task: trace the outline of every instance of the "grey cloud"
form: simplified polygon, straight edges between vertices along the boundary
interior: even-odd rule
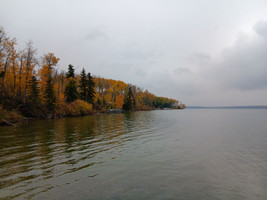
[[[179,95],[184,95],[191,96],[195,95],[199,93],[198,85],[195,83],[191,81],[187,80],[187,78],[185,78],[187,74],[183,74],[179,75],[173,73],[173,71],[167,71],[167,70],[163,72],[156,72],[151,75],[150,80],[149,82],[154,84],[149,85],[149,86],[155,94],[158,91],[162,91],[161,95],[164,96],[168,96],[172,98],[176,98],[181,99]],[[191,73],[189,77],[192,77]]]
[[[140,68],[137,69],[135,74],[138,76],[145,77],[149,75],[145,72],[145,71]]]
[[[119,52],[117,52],[119,57],[119,59],[133,62],[140,61],[149,61],[147,60],[152,59],[154,60],[158,55],[159,57],[160,52],[151,45],[148,45],[140,44],[140,41],[133,41],[129,42],[125,42],[122,46]]]
[[[262,20],[260,21],[253,26],[255,27],[253,27],[256,32],[257,33],[262,36],[267,38],[267,21]]]
[[[153,51],[149,51],[139,50],[128,49],[127,51],[127,49],[123,52],[122,53],[122,57],[127,60],[145,60],[150,58],[154,56],[155,55]]]
[[[191,74],[192,73],[190,69],[185,67],[177,67],[174,71],[174,73],[179,74],[177,75],[182,74]]]
[[[106,37],[106,34],[102,31],[98,29],[94,29],[92,30],[86,35],[85,39],[88,40],[94,40],[102,37]]]
[[[187,57],[187,59],[193,62],[198,62],[196,63],[204,62],[202,63],[209,62],[211,59],[210,55],[202,53],[195,53],[191,54],[191,55]]]
[[[267,41],[267,37],[261,38],[256,38],[252,39],[248,37],[242,37],[242,39],[238,39],[238,41],[235,45],[223,51],[223,61],[220,63],[215,63],[213,67],[215,70],[215,75],[218,79],[219,82],[228,88],[235,88],[241,90],[251,90],[263,88],[267,88]],[[267,34],[265,32],[267,29],[267,23],[260,21],[254,27],[257,34],[261,36]]]

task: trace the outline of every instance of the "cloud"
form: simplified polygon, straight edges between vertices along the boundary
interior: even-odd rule
[[[147,77],[148,75],[145,71],[140,68],[137,69],[135,74],[138,76],[143,77]]]
[[[210,61],[211,59],[210,55],[203,53],[194,53],[187,57],[187,60],[190,60],[192,62],[201,63],[205,63]]]
[[[98,39],[102,37],[106,37],[106,34],[102,31],[98,29],[92,29],[92,31],[91,29],[87,35],[86,35],[85,39],[88,40],[93,40]]]
[[[260,21],[254,25],[254,30],[257,36],[252,36],[240,35],[237,40],[235,44],[231,47],[226,49],[222,52],[222,62],[213,63],[211,67],[211,73],[214,78],[217,78],[220,84],[227,89],[231,89],[232,88],[240,90],[252,90],[264,88],[267,88],[267,37],[267,21]]]
[[[183,100],[189,105],[241,105],[266,104],[267,92],[267,25],[267,21],[260,20],[253,27],[253,34],[242,33],[237,36],[235,41],[230,47],[222,49],[219,54],[212,57],[205,53],[200,52],[191,54],[183,59],[187,62],[182,64],[182,66],[176,68],[172,73],[177,75],[177,81],[171,83],[169,77],[168,80],[169,84],[172,84],[176,91],[183,95]],[[173,90],[169,92],[175,92]]]
[[[253,27],[256,33],[259,34],[259,35],[264,37],[267,38],[267,21],[262,20],[260,21],[253,26],[255,27]]]
[[[120,54],[121,59],[128,60],[132,61],[145,60],[149,59],[155,56],[155,52],[152,50],[135,49],[131,48],[126,48],[122,53],[121,51],[121,56]]]
[[[179,67],[175,69],[174,72],[175,73],[179,75],[180,74],[191,74],[192,73],[190,69],[185,67]]]

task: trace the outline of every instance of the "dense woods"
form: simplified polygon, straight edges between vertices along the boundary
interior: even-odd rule
[[[32,42],[28,42],[26,46],[23,50],[17,50],[16,46],[17,44],[16,38],[10,38],[6,33],[3,28],[0,28],[0,121],[11,119],[15,120],[20,117],[45,118],[82,115],[88,114],[95,111],[104,112],[110,109],[124,109],[125,111],[142,110],[148,110],[158,108],[183,108],[185,105],[179,105],[177,100],[163,97],[158,97],[153,94],[134,85],[123,83],[125,82],[99,77],[94,77],[83,69],[80,73],[75,72],[75,66],[69,65],[67,71],[59,71],[58,65],[60,60],[54,53],[47,53],[40,58],[37,58],[37,49],[35,49]]]

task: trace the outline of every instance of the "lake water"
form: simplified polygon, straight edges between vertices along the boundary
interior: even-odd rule
[[[30,122],[28,125],[22,125],[15,127],[0,127],[0,199],[114,199],[152,200],[163,199],[201,200],[232,199],[236,200],[243,199],[253,200],[260,199],[267,199],[267,110],[253,109],[187,109],[183,110],[161,110],[123,114],[115,114]]]

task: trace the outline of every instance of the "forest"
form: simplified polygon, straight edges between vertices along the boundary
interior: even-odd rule
[[[148,91],[134,85],[121,81],[92,76],[90,72],[86,72],[84,69],[76,74],[75,67],[70,64],[67,68],[67,72],[58,68],[60,60],[54,53],[47,53],[38,59],[37,54],[37,50],[31,41],[27,43],[25,48],[21,50],[17,50],[17,40],[8,36],[3,27],[0,27],[0,123],[17,121],[23,117],[30,118],[54,118],[68,116],[75,116],[91,114],[95,112],[105,112],[111,109],[130,111],[147,110],[169,108],[174,108],[181,109],[185,107],[184,103],[180,105],[178,100],[162,97],[158,97]]]

